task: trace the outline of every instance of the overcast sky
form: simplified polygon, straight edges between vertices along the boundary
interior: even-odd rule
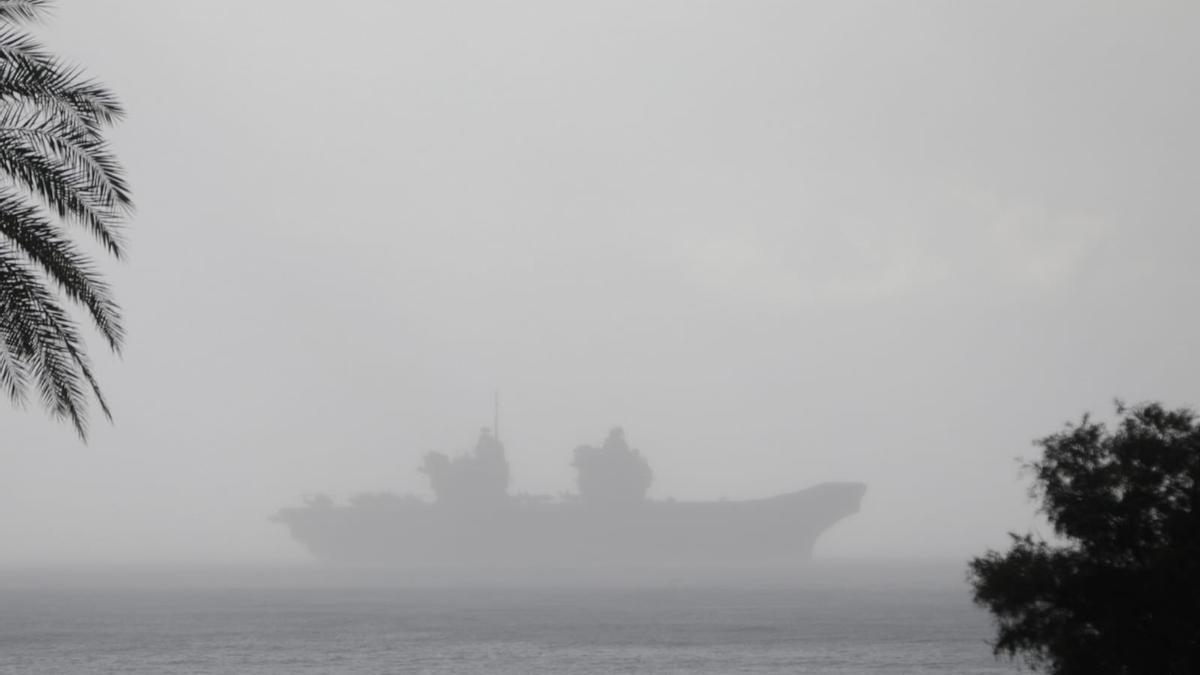
[[[869,483],[862,512],[818,541],[818,557],[963,557],[1006,542],[1005,532],[1037,526],[1015,458],[1035,455],[1031,443],[1087,410],[1109,415],[1113,397],[1200,405],[1197,314],[1200,152],[1200,5],[1188,2],[790,2],[616,0],[603,2],[201,2],[134,0],[63,0],[41,35],[56,50],[115,88],[131,112],[112,140],[130,170],[139,206],[127,263],[106,264],[128,318],[127,354],[118,361],[92,345],[117,421],[96,423],[88,446],[39,410],[0,407],[0,562],[297,562],[307,556],[268,515],[310,493],[429,492],[417,467],[424,452],[469,449],[499,390],[514,492],[555,493],[574,488],[569,451],[620,424],[656,470],[652,496],[700,499],[763,497],[832,479]]]

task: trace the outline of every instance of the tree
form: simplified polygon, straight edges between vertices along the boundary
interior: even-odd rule
[[[107,345],[115,352],[120,352],[123,335],[120,310],[92,258],[77,246],[68,228],[81,227],[96,239],[107,254],[119,259],[124,255],[119,223],[132,212],[131,196],[120,166],[105,141],[104,132],[124,115],[113,93],[44,49],[20,27],[47,15],[48,0],[0,0],[0,385],[14,403],[21,406],[32,388],[55,419],[67,419],[86,441],[88,403],[93,395],[107,418],[112,416],[92,370],[80,329],[68,310],[71,304],[85,311]]]
[[[976,602],[990,610],[998,623],[997,655],[1023,656],[1030,666],[1056,675],[1177,674],[1200,672],[1200,426],[1194,412],[1149,404],[1129,409],[1118,403],[1114,429],[1087,418],[1037,442],[1044,450],[1042,458],[1027,465],[1035,480],[1032,492],[1062,543],[1052,543],[1030,535],[1015,536],[1007,553],[992,551],[971,561],[969,575]]]

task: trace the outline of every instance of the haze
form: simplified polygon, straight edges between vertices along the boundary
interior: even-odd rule
[[[117,421],[95,424],[88,446],[39,410],[0,409],[6,436],[0,463],[0,564],[115,562],[247,563],[308,560],[269,515],[314,493],[429,492],[417,469],[423,452],[470,449],[499,389],[513,492],[554,493],[574,489],[569,452],[621,424],[656,472],[650,496],[703,499],[763,497],[833,479],[868,483],[863,509],[817,542],[817,558],[955,558],[1005,544],[1007,531],[1039,526],[1015,458],[1033,456],[1031,442],[1087,410],[1107,415],[1114,397],[1197,405],[1199,318],[1195,315],[1200,93],[1196,86],[1198,7],[1191,3],[536,2],[506,3],[199,3],[111,0],[62,3],[42,33],[49,44],[113,87],[131,110],[114,143],[130,170],[139,204],[128,262],[111,271],[131,336],[123,360],[93,349]]]

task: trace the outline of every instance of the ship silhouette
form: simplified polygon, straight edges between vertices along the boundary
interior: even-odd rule
[[[420,469],[429,477],[436,499],[432,502],[409,496],[364,493],[341,505],[326,497],[309,498],[303,506],[283,508],[274,517],[319,560],[330,564],[400,569],[437,568],[590,568],[598,566],[658,566],[796,563],[811,558],[817,537],[838,521],[858,512],[866,486],[860,483],[831,482],[772,497],[751,500],[695,502],[646,499],[653,475],[645,456],[628,445],[623,430],[615,427],[601,446],[581,446],[575,449],[573,465],[578,473],[578,493],[557,498],[508,494],[509,469],[503,444],[489,429],[483,429],[474,450],[457,456],[429,452]]]

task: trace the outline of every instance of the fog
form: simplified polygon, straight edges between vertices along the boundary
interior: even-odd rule
[[[131,112],[112,139],[131,175],[140,210],[129,229],[130,260],[108,269],[128,318],[128,346],[120,359],[92,347],[116,422],[95,422],[88,445],[36,408],[0,407],[6,438],[0,453],[0,563],[281,564],[310,558],[269,515],[312,494],[432,493],[418,468],[425,452],[465,452],[492,418],[496,390],[514,494],[574,491],[571,451],[620,425],[653,469],[652,499],[708,500],[765,497],[832,480],[867,483],[862,509],[817,540],[818,559],[963,558],[1006,543],[1006,531],[1041,528],[1017,464],[1037,451],[1030,443],[1086,411],[1109,414],[1113,398],[1198,405],[1200,318],[1196,316],[1200,90],[1196,86],[1200,7],[1190,3],[731,2],[287,3],[277,0],[231,4],[99,0],[61,3],[41,37],[116,90]]]

